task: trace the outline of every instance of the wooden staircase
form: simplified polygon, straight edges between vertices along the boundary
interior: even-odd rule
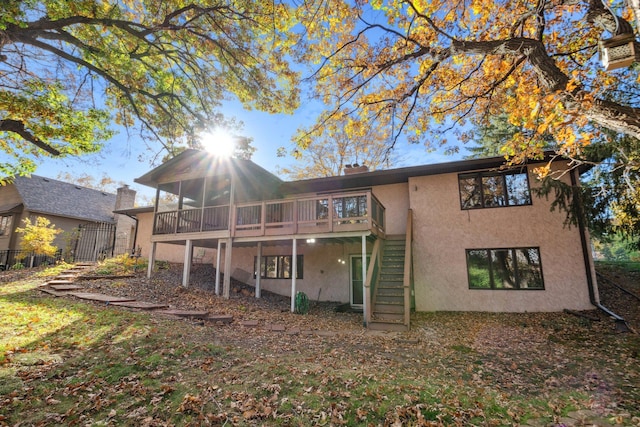
[[[406,305],[405,291],[410,292],[404,286],[404,277],[405,255],[406,236],[390,236],[384,243],[382,260],[378,280],[375,287],[375,294],[373,298],[371,321],[368,326],[370,330],[407,331],[409,326],[405,319],[406,310],[411,310]]]

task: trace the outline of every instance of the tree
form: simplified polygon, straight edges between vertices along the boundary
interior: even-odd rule
[[[291,20],[286,6],[275,2],[195,0],[189,3],[176,0],[121,0],[117,2],[54,0],[4,0],[0,5],[0,149],[13,159],[0,164],[0,175],[27,174],[35,169],[37,159],[43,156],[64,156],[95,152],[112,133],[108,126],[113,122],[139,134],[148,143],[158,142],[163,149],[172,154],[180,146],[196,144],[199,132],[214,126],[234,127],[237,123],[223,116],[220,110],[221,103],[233,95],[247,108],[256,108],[270,112],[291,111],[298,103],[297,74],[290,69],[286,58]]]
[[[299,130],[293,138],[299,142],[300,149],[296,149],[292,154],[303,164],[279,169],[280,173],[287,175],[293,180],[341,175],[346,165],[356,164],[368,166],[369,170],[374,170],[383,166],[388,168],[396,161],[397,156],[389,152],[388,139],[391,133],[391,128],[387,129],[384,122],[366,123],[358,121],[344,115],[341,120],[332,120],[325,126],[312,126],[311,128]],[[317,122],[323,121],[321,116]]]
[[[640,171],[636,165],[640,155],[640,140],[624,135],[619,135],[610,131],[604,131],[599,138],[583,149],[581,155],[570,160],[575,165],[587,166],[587,171],[582,175],[581,182],[574,187],[556,179],[565,172],[561,169],[544,177],[541,187],[534,191],[541,196],[548,197],[553,194],[552,209],[558,208],[567,214],[566,223],[570,225],[578,225],[579,217],[584,216],[592,236],[603,242],[624,238],[631,248],[640,248],[640,195],[637,190],[640,186]],[[503,154],[502,148],[517,132],[527,136],[528,132],[509,123],[507,114],[503,113],[489,119],[489,125],[478,127],[472,132],[478,145],[471,147],[472,157],[483,157]],[[542,141],[536,142],[548,150],[553,149],[556,145],[547,133]]]
[[[550,150],[555,147],[555,143],[548,133],[541,136],[528,131],[522,127],[516,126],[510,123],[508,119],[508,113],[502,111],[499,115],[489,118],[488,123],[482,123],[474,128],[473,132],[467,132],[476,144],[465,148],[471,153],[467,158],[476,158],[502,156],[505,154],[504,148],[515,135],[519,134],[529,139],[528,146],[540,146],[546,150]]]
[[[78,175],[73,175],[68,172],[63,173],[58,173],[57,179],[65,182],[72,183],[85,187],[101,191],[115,193],[118,187],[125,185],[125,183],[121,181],[116,181],[105,173],[103,173],[100,179],[85,173]]]
[[[640,140],[628,136],[611,134],[605,135],[606,139],[593,143],[584,150],[584,157],[576,161],[583,165],[588,165],[592,168],[583,178],[583,185],[570,185],[555,179],[554,174],[545,176],[540,187],[535,190],[538,195],[552,198],[551,208],[566,212],[566,225],[578,225],[581,218],[585,219],[592,235],[603,242],[614,241],[620,237],[624,239],[630,249],[640,250],[640,175],[640,171],[634,164],[640,156]]]
[[[16,233],[22,234],[22,239],[20,245],[23,257],[32,252],[36,255],[41,255],[54,256],[58,248],[52,244],[57,234],[61,233],[62,229],[57,229],[47,218],[41,217],[37,217],[34,224],[28,217],[23,220],[24,227],[19,227],[15,229]]]
[[[621,236],[627,243],[629,247],[636,250],[640,249],[640,186],[640,170],[637,166],[640,156],[640,140],[624,135],[608,135],[608,140],[594,144],[586,150],[586,160],[595,163],[585,183],[589,196],[584,203],[588,212],[595,211],[591,215],[600,221],[592,221],[595,235],[604,240],[615,240]]]
[[[509,123],[537,135],[551,134],[558,145],[561,153],[577,154],[604,128],[636,138],[640,138],[640,86],[637,80],[637,66],[606,72],[598,61],[598,41],[616,34],[632,32],[629,10],[618,17],[599,0],[546,0],[528,1],[496,0],[377,0],[357,2],[338,0],[309,0],[297,11],[304,28],[306,38],[297,55],[299,61],[316,65],[313,77],[317,96],[329,106],[328,115],[352,114],[367,122],[392,115],[398,126],[394,141],[403,133],[410,142],[441,141],[447,130],[453,129],[462,138],[469,125],[488,124],[490,119],[504,110],[508,112]],[[542,148],[518,132],[505,147],[503,152],[517,161],[542,155]],[[640,45],[635,42],[636,52],[640,52]]]

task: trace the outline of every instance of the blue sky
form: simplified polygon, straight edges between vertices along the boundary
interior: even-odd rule
[[[76,176],[87,174],[99,179],[105,174],[116,181],[128,184],[140,194],[152,197],[156,194],[154,190],[134,183],[134,179],[144,174],[152,168],[149,162],[149,154],[145,152],[145,144],[133,133],[129,136],[123,130],[105,144],[103,151],[94,155],[60,159],[52,158],[45,159],[36,170],[35,175],[57,178],[59,174],[69,173]],[[253,146],[257,149],[252,160],[275,174],[278,166],[285,166],[295,163],[292,157],[281,158],[276,156],[277,148],[283,146],[289,151],[293,148],[292,137],[300,125],[312,123],[321,110],[309,104],[304,104],[292,115],[279,114],[275,115],[257,111],[245,111],[237,103],[228,103],[224,112],[244,122],[244,136],[253,138]],[[452,161],[461,158],[443,154],[443,150],[427,153],[423,145],[410,145],[400,140],[396,147],[404,160],[395,167]],[[140,160],[141,155],[146,159]]]

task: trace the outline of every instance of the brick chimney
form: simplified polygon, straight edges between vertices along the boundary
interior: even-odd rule
[[[114,210],[133,208],[135,204],[136,191],[129,188],[126,184],[121,187],[117,189],[116,201]]]
[[[355,163],[355,164],[351,165],[349,164],[345,165],[345,167],[343,171],[344,175],[348,175],[362,173],[368,172],[369,170],[368,166]]]

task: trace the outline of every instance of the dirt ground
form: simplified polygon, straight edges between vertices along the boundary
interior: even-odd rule
[[[214,294],[215,269],[208,265],[193,265],[191,275],[191,282],[188,288],[181,286],[182,276],[182,264],[169,264],[167,268],[155,271],[151,280],[146,279],[144,272],[138,272],[133,278],[81,280],[77,282],[86,288],[112,295],[134,297],[141,301],[169,304],[171,308],[190,310],[206,310],[213,314],[232,315],[236,323],[250,320],[257,321],[262,325],[285,324],[288,329],[339,331],[362,331],[362,313],[344,312],[337,303],[310,301],[310,316],[297,315],[290,312],[290,298],[263,291],[260,299],[255,298],[252,287],[232,279],[230,300],[226,300]],[[602,305],[624,318],[628,326],[640,333],[640,272],[622,274],[618,271],[609,269],[600,274],[599,291]],[[607,321],[607,315],[600,310],[594,310],[586,315]],[[412,322],[419,322],[422,315],[414,315]],[[411,331],[403,335],[409,339],[416,334]]]
[[[603,265],[598,271],[598,285],[601,301],[603,305],[624,318],[631,327],[636,331],[640,333],[640,271],[624,271]]]
[[[522,425],[537,427],[553,425],[640,426],[640,372],[638,368],[640,341],[634,332],[622,333],[608,314],[596,309],[581,313],[473,313],[460,312],[412,313],[411,331],[398,333],[370,331],[363,327],[363,313],[336,310],[340,304],[311,301],[308,315],[290,313],[290,298],[266,292],[257,300],[252,293],[254,288],[232,281],[231,298],[227,300],[214,294],[214,269],[206,265],[194,265],[189,288],[181,287],[182,265],[175,264],[156,272],[150,281],[142,271],[132,277],[102,278],[79,277],[75,282],[88,291],[135,298],[140,301],[166,304],[175,309],[205,310],[212,314],[231,315],[234,320],[228,324],[168,317],[173,340],[206,346],[213,345],[233,357],[222,364],[218,373],[207,377],[216,388],[198,387],[199,399],[217,401],[219,387],[241,387],[246,401],[247,391],[284,381],[289,388],[300,382],[300,389],[289,391],[299,407],[309,407],[308,390],[316,390],[312,400],[339,396],[332,410],[347,414],[362,412],[370,415],[378,412],[379,400],[374,394],[364,410],[356,395],[354,382],[375,381],[374,392],[383,390],[391,396],[404,396],[405,402],[396,401],[382,416],[386,425],[404,425],[395,423],[424,402],[416,396],[433,406],[429,410],[455,420],[463,415],[470,421],[480,406],[492,401],[495,408],[484,408],[495,417],[506,407],[508,420],[526,415],[527,423],[499,422],[495,425]],[[640,330],[640,305],[638,299],[620,288],[629,286],[634,294],[637,276],[610,272],[600,283],[601,302],[612,311],[624,317],[632,330]],[[13,276],[27,273],[5,272],[0,275],[0,283],[17,279]],[[156,314],[147,322],[167,324],[166,315]],[[312,408],[306,417],[314,417],[326,409],[322,405]],[[218,408],[223,416],[237,412],[237,407]],[[107,310],[129,310],[86,301]],[[196,382],[200,381],[202,360],[194,360],[198,367]],[[588,411],[589,425],[580,420],[583,409]],[[569,412],[575,415],[567,423],[561,417]],[[334,387],[325,390],[325,379]],[[50,296],[34,291],[44,299]]]

